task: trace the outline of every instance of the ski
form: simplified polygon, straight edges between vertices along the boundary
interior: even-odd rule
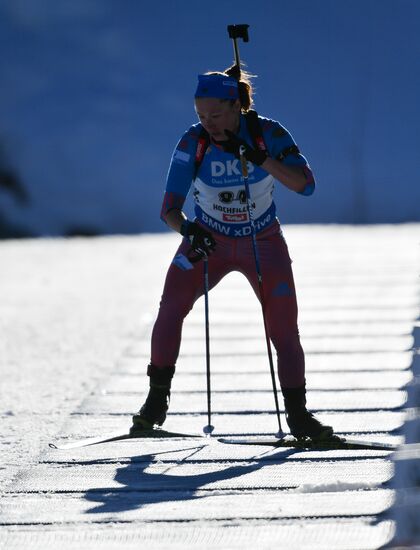
[[[49,447],[58,450],[65,450],[81,448],[105,443],[114,442],[131,439],[151,439],[174,438],[202,438],[202,435],[197,435],[173,432],[160,429],[152,429],[150,430],[144,430],[135,435],[132,435],[126,432],[118,432],[102,436],[83,439],[61,444],[53,443],[49,443]]]
[[[295,448],[305,450],[349,450],[353,449],[394,451],[399,447],[393,443],[378,442],[334,436],[335,437],[325,440],[297,439],[287,436],[282,439],[270,437],[264,437],[260,438],[256,437],[245,438],[241,437],[233,438],[214,438],[219,442],[226,444],[262,446],[269,446],[277,448]],[[53,443],[49,443],[50,448],[58,450],[67,450],[81,448],[101,444],[131,439],[158,439],[181,438],[204,438],[201,435],[172,432],[161,429],[143,430],[134,436],[126,432],[118,432],[102,436],[83,439],[61,444]]]
[[[276,447],[321,450],[339,450],[343,449],[380,450],[393,451],[397,449],[397,445],[389,443],[375,442],[334,436],[333,438],[323,440],[299,439],[288,437],[282,439],[270,438],[218,438],[218,441],[223,443],[241,445],[269,446]]]

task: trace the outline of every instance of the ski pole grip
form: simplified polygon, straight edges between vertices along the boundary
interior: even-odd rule
[[[249,40],[248,31],[249,25],[247,24],[241,24],[237,25],[228,25],[227,29],[228,31],[229,37],[232,39],[236,39],[241,38],[244,42],[248,42]]]
[[[239,50],[237,42],[237,39],[241,39],[245,42],[249,41],[248,31],[249,25],[245,24],[241,24],[239,25],[228,25],[227,29],[229,36],[233,41],[235,64],[240,68],[240,61]]]

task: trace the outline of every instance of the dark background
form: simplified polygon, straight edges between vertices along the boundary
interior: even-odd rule
[[[419,0],[374,0],[214,1],[209,3],[193,1],[91,0],[0,0],[0,235],[6,236],[152,232],[167,230],[158,218],[172,149],[185,129],[196,120],[192,100],[198,73],[226,68],[233,60],[233,49],[225,28],[230,23],[250,23],[250,43],[240,45],[241,56],[256,78],[256,108],[261,114],[278,120],[290,130],[317,175],[318,191],[307,199],[278,186],[277,203],[280,220],[285,223],[384,223],[420,221],[420,206],[418,105],[420,94]]]

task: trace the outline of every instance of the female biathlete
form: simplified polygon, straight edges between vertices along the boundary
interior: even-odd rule
[[[316,185],[310,168],[288,131],[276,121],[257,116],[250,108],[252,104],[252,86],[248,75],[234,65],[224,72],[199,75],[195,98],[195,107],[199,120],[181,137],[171,160],[161,215],[166,224],[184,237],[168,270],[159,311],[152,333],[151,358],[147,373],[150,378],[150,389],[145,403],[133,418],[132,435],[163,424],[168,409],[171,382],[179,352],[183,322],[195,302],[203,293],[203,271],[200,263],[191,264],[188,258],[191,251],[208,254],[209,288],[213,287],[229,272],[238,271],[244,274],[259,298],[259,289],[250,233],[250,224],[239,160],[239,146],[244,144],[249,174],[248,178],[252,203],[263,288],[266,320],[269,335],[277,354],[278,374],[285,405],[286,418],[291,434],[298,438],[326,439],[332,436],[333,429],[317,420],[306,408],[305,371],[304,354],[300,341],[297,323],[297,305],[291,262],[275,211],[272,195],[275,179],[291,190],[304,195],[311,195]],[[188,221],[182,209],[192,183],[196,218]],[[249,122],[250,114],[255,114],[253,131]]]

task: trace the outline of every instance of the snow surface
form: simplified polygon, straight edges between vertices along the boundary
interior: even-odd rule
[[[164,275],[161,266],[167,264],[176,241],[176,235],[158,236],[147,235],[138,237],[111,237],[104,239],[92,239],[7,241],[0,243],[0,328],[2,336],[0,343],[1,374],[0,383],[0,395],[2,428],[0,438],[2,461],[0,468],[0,487],[4,487],[21,468],[32,463],[77,406],[113,368],[122,348],[145,329],[144,319],[150,320],[158,302]]]
[[[124,428],[145,394],[150,331],[168,264],[179,239],[178,235],[144,235],[136,237],[12,241],[0,243],[0,277],[1,445],[0,502],[2,529],[0,540],[8,548],[96,548],[138,548],[142,543],[149,548],[230,548],[286,546],[290,548],[376,548],[390,540],[395,530],[403,540],[418,543],[413,527],[417,513],[416,487],[404,487],[407,498],[389,509],[400,489],[389,484],[394,470],[390,453],[377,451],[285,451],[222,445],[214,441],[128,442],[63,453],[46,448],[52,439],[92,436]],[[284,230],[293,259],[299,300],[302,340],[307,352],[308,401],[322,420],[331,421],[339,433],[401,443],[405,412],[401,407],[408,395],[412,413],[406,424],[414,435],[416,384],[408,369],[413,362],[412,346],[418,347],[417,332],[412,330],[419,316],[419,224],[393,226],[286,226]],[[244,278],[232,274],[210,294],[210,314],[215,386],[213,423],[218,434],[269,434],[276,429],[268,374],[265,387],[266,360],[257,340],[262,334],[258,305]],[[205,422],[203,307],[199,302],[185,324],[179,371],[174,381],[173,407],[167,422],[168,429],[199,433]],[[419,460],[408,454],[397,463],[401,473],[413,467],[410,476],[399,475],[399,479],[418,479]],[[232,392],[226,391],[235,381],[241,389],[229,411]],[[404,526],[408,510],[414,521]],[[252,404],[256,410],[241,415]],[[231,322],[240,324],[230,333]]]
[[[319,493],[334,492],[355,491],[361,489],[365,490],[371,488],[375,488],[376,484],[374,483],[358,483],[346,482],[338,480],[332,482],[324,483],[318,483],[310,484],[312,483],[303,484],[297,487],[296,490],[297,493]]]

